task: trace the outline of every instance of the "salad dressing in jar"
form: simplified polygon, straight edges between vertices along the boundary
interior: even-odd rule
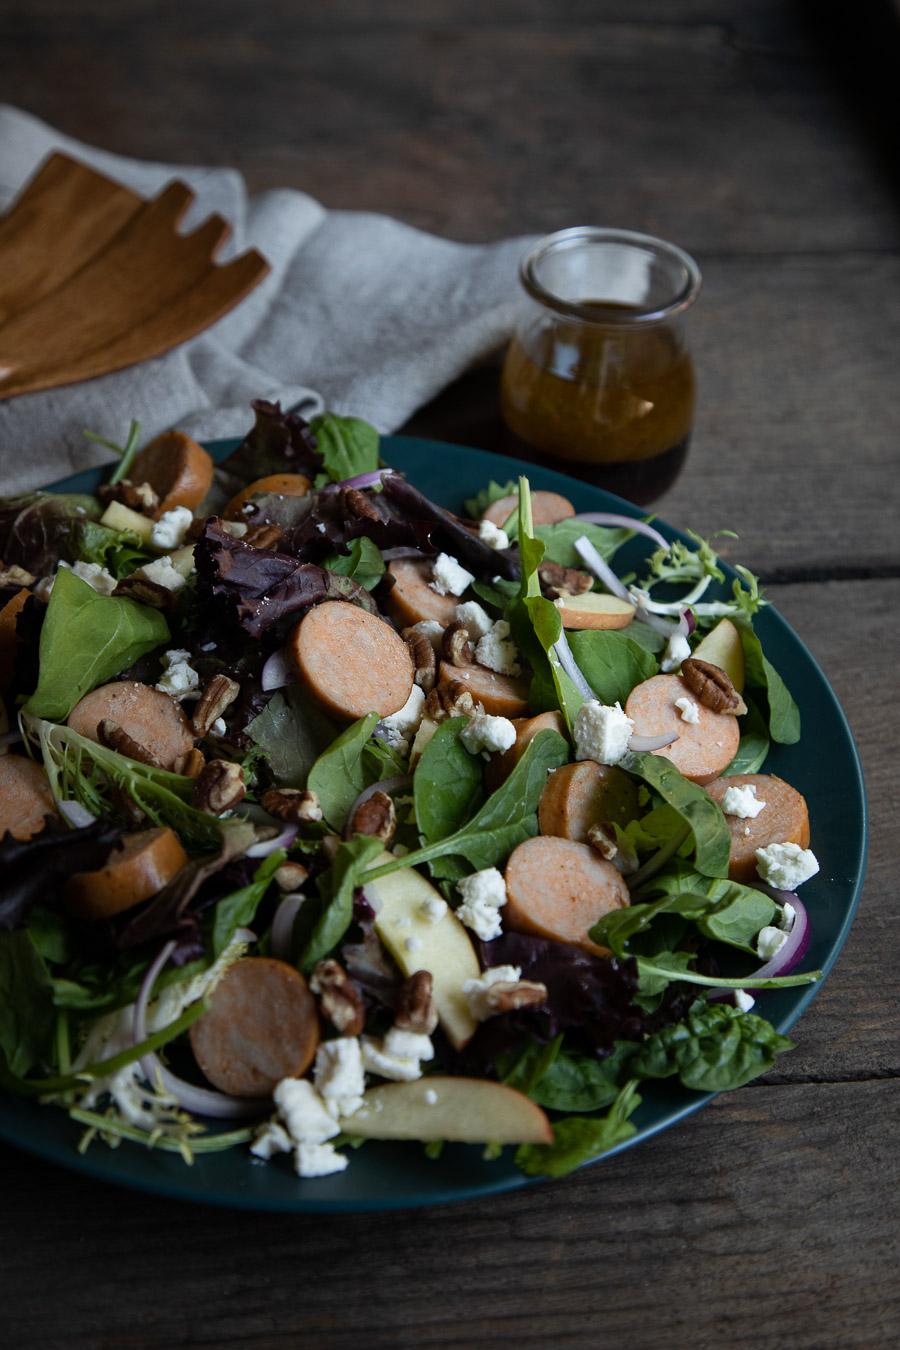
[[[694,409],[695,379],[685,335],[686,313],[700,290],[700,273],[692,258],[672,245],[634,232],[578,227],[553,234],[538,242],[522,260],[521,279],[529,300],[504,362],[500,399],[505,429],[504,449],[520,457],[556,468],[644,504],[672,485],[686,458]]]

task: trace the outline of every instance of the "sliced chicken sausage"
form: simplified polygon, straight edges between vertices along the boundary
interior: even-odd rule
[[[233,964],[213,992],[210,1009],[190,1027],[189,1037],[197,1064],[210,1083],[225,1093],[245,1097],[268,1096],[281,1079],[302,1076],[312,1063],[319,1040],[319,1024],[315,1000],[303,976],[287,963],[270,958],[251,957]]]
[[[756,850],[774,843],[795,843],[806,849],[810,840],[809,818],[806,802],[802,795],[787,783],[775,776],[762,774],[724,775],[706,786],[707,792],[721,807],[728,788],[756,788],[755,800],[766,804],[757,816],[745,818],[726,812],[725,817],[730,829],[732,838],[729,863],[729,878],[751,886],[757,879]]]
[[[9,689],[13,681],[14,665],[20,639],[17,634],[17,618],[32,591],[24,587],[11,597],[0,610],[0,693]]]
[[[77,873],[70,877],[64,888],[64,898],[67,909],[78,917],[91,920],[108,917],[124,911],[151,897],[167,885],[189,860],[173,829],[166,827],[156,827],[126,836],[120,847],[113,849],[103,868],[89,873]]]
[[[740,737],[738,719],[734,715],[715,712],[703,705],[681,676],[661,674],[641,683],[631,692],[625,706],[625,713],[634,720],[634,735],[651,736],[676,733],[679,739],[655,753],[668,758],[686,778],[699,784],[708,784],[728,766],[737,751]],[[677,706],[679,700],[687,700],[683,708]],[[688,711],[688,719],[696,717],[696,721],[685,719],[683,711]]]
[[[298,676],[312,698],[332,716],[349,721],[357,719],[374,710],[382,719],[402,709],[412,693],[414,669],[408,646],[386,622],[362,609],[344,601],[327,601],[310,610],[291,633],[287,645]]]
[[[26,840],[42,830],[46,815],[56,816],[57,810],[49,783],[41,767],[23,755],[7,754],[0,757],[0,837],[8,831],[15,839]]]
[[[464,684],[470,691],[475,702],[482,704],[486,713],[511,719],[524,717],[529,709],[529,681],[525,678],[502,675],[478,664],[458,666],[442,661],[439,668],[439,680],[444,683],[458,681]]]
[[[609,955],[608,951],[589,940],[588,931],[603,915],[629,904],[629,892],[624,880],[613,864],[602,859],[587,845],[559,838],[536,836],[518,845],[509,858],[505,873],[507,900],[503,913],[505,923],[515,931],[569,943],[594,954]]]
[[[638,815],[638,791],[636,783],[620,769],[587,760],[565,765],[551,772],[540,800],[538,811],[539,827],[542,835],[556,836],[582,843],[586,842],[591,825],[613,823],[623,827]]]
[[[154,514],[157,519],[166,512],[180,506],[193,510],[208,493],[213,477],[213,461],[205,449],[182,432],[171,431],[158,436],[139,452],[131,466],[130,479],[137,484],[148,482],[159,498],[159,504]]]
[[[517,718],[513,722],[516,732],[516,741],[506,752],[493,754],[487,764],[485,770],[485,783],[489,791],[493,791],[503,783],[518,763],[533,738],[542,729],[552,729],[565,737],[566,731],[563,715],[556,711],[547,711],[530,718]]]
[[[310,479],[300,474],[285,473],[272,475],[256,480],[243,489],[230,500],[222,512],[222,518],[229,521],[239,521],[244,519],[243,507],[255,493],[268,493],[289,496],[303,497],[308,495],[312,487]]]
[[[99,743],[98,725],[106,718],[118,724],[130,739],[151,756],[151,761],[168,770],[173,770],[175,763],[193,749],[194,741],[190,726],[181,708],[169,695],[138,682],[120,681],[101,686],[84,696],[75,706],[68,718],[69,728]],[[140,758],[133,753],[129,757]]]
[[[429,562],[414,560],[400,560],[389,563],[388,573],[395,583],[384,602],[384,610],[399,628],[406,628],[427,620],[435,621],[446,627],[455,620],[460,597],[440,594],[429,585],[432,575],[432,566]]]
[[[571,502],[559,493],[543,490],[532,491],[531,497],[533,524],[538,525],[548,525],[556,523],[575,514],[575,509]],[[481,518],[490,521],[500,528],[518,506],[518,493],[511,493],[498,499],[484,511]]]

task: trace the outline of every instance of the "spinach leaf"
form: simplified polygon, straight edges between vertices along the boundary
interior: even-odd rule
[[[327,715],[314,705],[297,685],[290,685],[273,693],[266,706],[247,726],[246,733],[262,751],[277,787],[305,788],[310,770],[323,750],[333,742],[336,725]]]
[[[609,1105],[615,1100],[628,1073],[628,1063],[638,1047],[632,1042],[618,1041],[612,1054],[602,1059],[572,1051],[561,1051],[556,1055],[534,1087],[527,1091],[544,1108],[562,1111],[594,1111]]]
[[[69,537],[69,549],[74,559],[104,566],[117,579],[124,577],[157,556],[143,549],[140,536],[133,530],[115,530],[93,521],[79,518],[73,525]]]
[[[509,602],[517,596],[519,588],[518,583],[498,576],[490,583],[477,579],[472,584],[471,588],[482,602],[499,610],[504,611]]]
[[[569,644],[578,665],[600,702],[609,705],[619,702],[623,705],[634,687],[659,672],[657,662],[648,650],[621,632],[606,630],[583,630],[569,635]]]
[[[316,439],[318,452],[323,456],[323,466],[328,480],[340,482],[364,473],[374,471],[379,467],[379,436],[375,427],[359,418],[342,416],[327,412],[311,420],[310,430]]]
[[[766,692],[769,711],[768,725],[772,739],[782,744],[795,744],[800,738],[800,718],[797,706],[780,676],[764,654],[760,640],[749,623],[736,617],[734,621],[740,634],[745,658],[747,684],[761,688]]]
[[[349,809],[362,791],[368,785],[363,762],[363,752],[379,719],[377,713],[373,711],[350,726],[319,756],[309,773],[307,787],[318,794],[325,820],[335,830],[341,830]]]
[[[27,711],[35,716],[63,722],[81,698],[169,639],[169,628],[161,612],[129,600],[100,595],[70,571],[62,570],[57,574],[41,630],[39,650],[40,674],[37,688],[26,704]]]
[[[425,747],[415,772],[413,783],[416,820],[423,844],[429,844],[447,837],[462,828],[466,820],[481,804],[483,798],[482,779],[482,764],[465,749],[460,741],[460,734],[469,721],[465,718],[451,718],[441,724]]]
[[[625,529],[601,527],[586,521],[567,518],[553,525],[534,527],[534,536],[545,543],[545,559],[567,566],[584,570],[584,561],[574,548],[575,540],[586,536],[604,559],[608,561],[620,546],[633,536],[634,532]]]
[[[522,1145],[516,1150],[515,1163],[528,1175],[563,1176],[627,1140],[635,1134],[636,1128],[628,1119],[641,1100],[636,1091],[636,1082],[631,1080],[618,1093],[607,1115],[597,1118],[572,1116],[554,1123],[554,1143],[547,1145]]]
[[[676,1075],[685,1087],[698,1091],[720,1091],[741,1086],[770,1069],[777,1054],[793,1048],[794,1043],[775,1032],[774,1028],[762,1018],[726,1005],[698,1002],[693,1004],[681,1021],[657,1031],[641,1047],[631,1062],[630,1071],[640,1078],[663,1078]]]
[[[513,481],[509,480],[502,486],[493,480],[490,480],[487,487],[483,489],[473,497],[466,500],[463,507],[465,515],[471,519],[476,520],[480,519],[484,513],[495,501],[516,492],[516,485]]]
[[[252,882],[218,901],[215,910],[212,934],[212,950],[215,959],[228,947],[237,929],[250,924],[278,869],[287,857],[285,849],[278,849],[265,858],[257,869]]]
[[[14,1075],[24,1075],[35,1064],[47,1058],[50,1052],[56,1020],[48,971],[27,930],[0,933],[0,1046],[9,1069]]]
[[[730,883],[727,887],[719,885],[710,888],[710,893],[717,901],[716,908],[700,918],[698,925],[703,933],[709,938],[720,941],[755,955],[755,949],[751,943],[761,929],[772,923],[777,907],[769,897],[761,892],[735,883]]]
[[[496,1056],[496,1067],[501,1082],[528,1095],[535,1096],[535,1090],[542,1081],[554,1062],[562,1043],[563,1037],[562,1033],[545,1043],[530,1037],[520,1051]]]
[[[634,903],[606,914],[590,929],[590,938],[599,945],[607,947],[617,956],[624,957],[635,954],[630,949],[631,940],[646,931],[657,915],[674,913],[694,920],[714,903],[702,894],[678,891],[665,894],[655,901],[643,903]]]
[[[349,542],[349,554],[343,555],[335,552],[324,559],[321,565],[329,571],[350,577],[367,590],[371,591],[379,582],[385,571],[385,564],[380,550],[374,542],[363,535]]]
[[[320,879],[318,905],[312,898],[300,909],[294,935],[295,952],[298,946],[297,965],[305,972],[311,971],[318,961],[326,957],[344,936],[352,921],[354,892],[362,883],[362,876],[368,866],[383,850],[383,842],[373,837],[360,835],[340,844],[329,872]]]
[[[694,839],[696,868],[705,875],[724,877],[727,873],[731,842],[730,830],[721,809],[702,788],[684,778],[670,761],[663,757],[647,753],[629,752],[620,762],[620,767],[639,778],[660,795],[667,804],[674,808],[690,828]]]
[[[759,772],[769,752],[770,742],[766,722],[757,704],[745,691],[743,696],[747,707],[747,713],[741,717],[739,724],[741,731],[739,746],[734,758],[724,771],[724,775],[747,774]]]
[[[660,950],[653,955],[653,969],[639,967],[639,991],[635,1001],[646,1010],[654,1010],[658,1005],[660,997],[672,982],[684,977],[688,973],[691,962],[695,959],[693,952],[684,950]]]

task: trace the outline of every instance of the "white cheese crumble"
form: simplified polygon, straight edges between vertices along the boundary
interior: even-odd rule
[[[583,704],[577,715],[574,727],[575,757],[578,761],[592,759],[601,764],[610,765],[617,764],[627,752],[629,739],[634,729],[633,720],[626,715],[618,702],[612,706],[602,704],[598,701],[591,700]]]
[[[172,649],[163,654],[162,659],[164,672],[155,686],[156,689],[169,695],[178,701],[182,701],[193,696],[199,696],[200,686],[200,679],[198,674],[189,663],[190,652],[186,650]]]
[[[117,585],[117,581],[107,569],[99,564],[80,560],[71,565],[63,561],[59,562],[59,567],[68,570],[92,587],[97,593],[106,596],[111,596]]]
[[[690,645],[685,637],[678,632],[669,638],[663,658],[660,664],[660,668],[663,673],[672,673],[678,670],[683,662],[690,657],[691,653]]]
[[[730,786],[723,795],[721,806],[724,813],[742,819],[756,818],[768,803],[757,799],[757,786],[752,784]]]
[[[433,578],[429,584],[439,595],[448,595],[461,596],[474,579],[474,574],[468,571],[454,558],[450,555],[445,553],[439,553],[433,564],[432,568]]]
[[[193,513],[188,507],[178,506],[162,514],[153,524],[149,538],[149,544],[161,552],[168,552],[183,545],[185,536],[193,521]]]
[[[759,931],[757,938],[757,953],[763,961],[769,961],[777,954],[787,941],[787,934],[777,927],[767,926]]]
[[[402,708],[378,722],[378,730],[388,732],[387,742],[405,753],[410,739],[414,737],[422,720],[426,698],[422,689],[417,685],[413,685],[409,698]]]
[[[470,641],[476,643],[490,632],[493,626],[493,621],[481,605],[476,601],[469,601],[456,606],[455,614],[457,621],[463,623],[467,630]]]
[[[796,910],[791,904],[786,902],[782,907],[781,912],[776,919],[776,924],[779,929],[788,933],[792,931],[793,926],[796,916]]]
[[[164,556],[139,568],[134,574],[135,576],[164,587],[173,592],[181,590],[186,584],[186,579],[172,564],[168,556]]]
[[[374,1037],[364,1036],[360,1037],[364,1067],[366,1071],[393,1081],[414,1081],[422,1076],[421,1061],[433,1059],[434,1051],[429,1037],[410,1032],[404,1032],[394,1026],[381,1041]]]
[[[440,651],[444,629],[442,625],[436,620],[423,620],[411,626],[413,632],[420,633],[428,639],[436,653]],[[457,617],[459,610],[457,606]]]
[[[328,1110],[322,1097],[308,1080],[303,1079],[285,1078],[277,1084],[272,1095],[279,1115],[294,1143],[323,1143],[340,1132],[334,1116]]]
[[[331,1143],[316,1144],[302,1143],[295,1148],[295,1171],[300,1178],[313,1178],[332,1174],[345,1170],[349,1161],[346,1155],[338,1152]]]
[[[448,907],[447,902],[442,898],[438,896],[430,896],[419,905],[419,911],[428,922],[433,924],[438,922],[443,918],[447,911]]]
[[[423,943],[421,938],[414,936],[406,937],[404,944],[405,948],[410,954],[414,954],[422,950]]]
[[[461,879],[456,883],[457,889],[463,898],[463,902],[455,911],[457,918],[485,942],[500,935],[502,928],[500,910],[507,902],[506,886],[502,875],[497,868],[488,868]]]
[[[436,1105],[438,1100],[438,1093],[432,1088],[427,1088],[424,1094],[424,1100],[427,1105]]]
[[[250,1151],[254,1156],[267,1160],[280,1153],[289,1153],[293,1147],[293,1142],[284,1127],[276,1121],[268,1121],[257,1133],[250,1147]]]
[[[516,738],[516,731],[512,722],[508,719],[477,711],[467,722],[460,734],[460,740],[466,750],[473,755],[482,754],[486,760],[493,752],[504,752],[514,745]]]
[[[734,1001],[735,1005],[739,1011],[745,1013],[750,1011],[755,1005],[755,999],[746,991],[742,989],[734,990]]]
[[[210,728],[210,734],[217,736],[224,736],[227,730],[225,721],[221,716],[215,720]]]
[[[507,532],[487,519],[482,519],[478,525],[478,538],[494,550],[507,549],[510,543]]]
[[[521,968],[507,965],[485,969],[479,978],[469,979],[463,982],[462,991],[473,1017],[480,1022],[495,1015],[495,1011],[487,1001],[488,990],[497,983],[515,984],[521,979]]]
[[[317,1050],[314,1065],[314,1085],[330,1114],[336,1118],[353,1114],[362,1104],[362,1095],[365,1089],[364,1071],[359,1040],[354,1037],[339,1037],[333,1040],[321,1042]]]
[[[478,640],[475,650],[475,658],[478,663],[502,675],[515,676],[521,673],[521,668],[517,659],[518,654],[515,644],[509,639],[510,626],[505,620],[498,620],[492,626],[489,632]]]
[[[679,710],[681,718],[684,722],[692,724],[699,724],[700,718],[698,704],[686,696],[675,700],[675,707]]]
[[[756,850],[757,871],[762,880],[779,890],[794,891],[802,883],[818,873],[820,865],[810,849],[803,849],[795,843],[785,843],[774,843],[765,848]]]

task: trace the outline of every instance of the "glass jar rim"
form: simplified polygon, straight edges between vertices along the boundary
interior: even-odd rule
[[[678,246],[651,235],[623,229],[587,226],[575,226],[559,230],[538,239],[521,260],[519,271],[522,285],[534,300],[562,314],[596,324],[648,325],[676,317],[688,309],[698,296],[702,285],[700,269],[694,259]],[[644,308],[631,306],[614,319],[610,316],[599,317],[591,305],[568,300],[547,289],[537,278],[537,267],[548,256],[583,245],[596,243],[628,245],[651,250],[675,263],[685,272],[685,283],[671,300],[664,305]]]

